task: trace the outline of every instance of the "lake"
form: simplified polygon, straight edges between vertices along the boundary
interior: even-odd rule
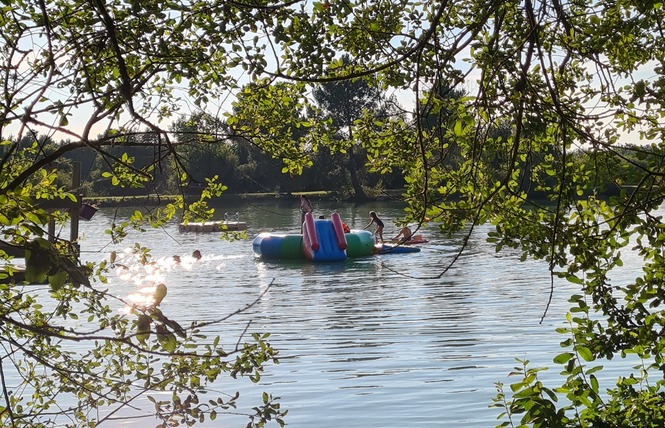
[[[226,212],[248,223],[247,240],[225,241],[218,234],[179,232],[177,224],[131,236],[121,246],[113,246],[103,233],[115,216],[125,220],[127,212],[102,209],[88,222],[81,223],[82,259],[98,260],[112,250],[121,251],[137,242],[151,249],[161,269],[148,272],[128,258],[123,262],[129,267],[110,277],[109,291],[124,297],[157,280],[165,283],[169,289],[161,310],[180,323],[217,320],[249,304],[273,284],[260,302],[238,316],[207,330],[232,345],[250,320],[249,332],[271,332],[270,343],[279,351],[280,365],[268,365],[259,385],[225,379],[213,389],[231,393],[240,389],[246,405],[258,404],[263,390],[281,398],[282,406],[290,411],[285,420],[289,427],[496,427],[499,410],[488,407],[496,393],[495,382],[514,383],[508,375],[517,364],[514,358],[529,359],[532,367],[551,366],[553,357],[562,351],[558,344],[563,338],[553,330],[562,326],[572,285],[556,281],[551,304],[544,322],[540,323],[550,297],[550,280],[546,262],[520,262],[517,252],[497,252],[484,240],[489,226],[476,227],[462,256],[445,272],[461,247],[463,233],[447,240],[431,223],[419,231],[428,241],[419,253],[381,255],[335,263],[279,262],[258,260],[252,252],[252,239],[260,232],[296,233],[299,229],[298,200],[257,203],[239,202],[220,209],[218,219]],[[394,222],[403,215],[403,205],[397,202],[379,202],[369,205],[319,203],[314,200],[316,215],[337,212],[352,229],[362,229],[369,221],[368,210],[375,210],[385,223],[385,239],[400,231]],[[230,415],[203,426],[244,426],[247,421]],[[611,382],[619,373],[616,364],[600,372],[601,381]],[[542,374],[542,379],[558,382],[558,366]],[[146,420],[118,422],[118,426],[151,426]],[[204,257],[197,261],[188,256],[198,249]],[[181,256],[181,265],[171,264],[173,254]]]

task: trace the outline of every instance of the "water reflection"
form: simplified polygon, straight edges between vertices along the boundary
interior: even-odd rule
[[[456,256],[465,235],[446,239],[428,225],[419,231],[428,241],[420,253],[369,257],[328,264],[314,264],[297,261],[271,262],[255,259],[250,241],[261,231],[297,232],[298,213],[296,200],[291,203],[268,203],[224,208],[221,212],[239,212],[239,219],[248,223],[247,241],[222,241],[217,234],[178,233],[176,223],[161,231],[148,231],[146,235],[131,237],[127,244],[137,241],[152,250],[154,264],[142,265],[121,249],[126,271],[118,268],[109,285],[120,296],[163,282],[169,291],[161,305],[163,312],[183,325],[192,320],[212,322],[251,304],[270,287],[267,294],[241,314],[205,330],[206,334],[221,335],[223,342],[233,343],[251,320],[251,332],[271,332],[271,342],[280,352],[281,365],[267,367],[260,385],[240,384],[244,402],[251,406],[264,390],[282,398],[283,406],[289,409],[287,421],[291,428],[355,426],[370,427],[472,427],[496,425],[497,411],[487,408],[495,394],[494,382],[510,382],[507,376],[515,364],[514,357],[527,358],[536,366],[550,365],[552,356],[559,352],[559,337],[552,331],[563,319],[568,291],[558,283],[546,323],[539,324],[551,288],[546,265],[538,262],[518,263],[518,253],[495,254],[478,229],[468,242],[466,251],[452,268],[441,274]],[[394,220],[403,216],[402,205],[383,203],[364,206],[315,203],[315,211],[327,214],[336,210],[351,228],[365,227],[369,209],[377,211],[386,224],[386,235],[391,235]],[[85,225],[84,236],[102,236],[110,217],[103,210]],[[82,241],[83,253],[93,259],[114,249],[107,243]],[[248,421],[231,417],[225,420],[229,426],[242,426]],[[239,386],[226,382],[212,387],[225,391]],[[188,259],[195,249],[201,250],[201,260]],[[172,255],[180,255],[180,262],[176,263]]]

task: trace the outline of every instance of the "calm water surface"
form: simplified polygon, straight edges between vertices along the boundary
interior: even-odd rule
[[[161,306],[165,313],[182,324],[220,319],[252,302],[272,284],[265,297],[245,312],[206,331],[219,336],[232,347],[250,320],[249,332],[271,332],[271,344],[279,350],[280,364],[267,366],[260,383],[224,381],[213,388],[227,392],[242,391],[245,405],[259,404],[262,390],[280,397],[282,405],[289,410],[286,420],[289,427],[495,427],[499,410],[489,408],[498,381],[510,384],[509,372],[517,365],[514,358],[528,359],[533,367],[548,366],[561,349],[554,328],[562,326],[568,298],[572,290],[568,284],[555,283],[553,301],[543,324],[539,323],[549,299],[550,281],[545,262],[519,262],[517,253],[497,253],[484,239],[489,226],[477,227],[462,258],[443,274],[461,246],[462,235],[446,240],[431,224],[420,231],[428,241],[419,253],[377,256],[328,264],[260,261],[253,256],[251,241],[260,231],[297,232],[299,215],[295,199],[292,203],[239,204],[220,209],[248,223],[248,239],[229,242],[220,239],[218,234],[180,233],[176,224],[131,237],[120,246],[111,245],[103,233],[117,213],[105,208],[81,227],[83,259],[97,260],[112,250],[120,251],[136,242],[150,248],[162,269],[147,272],[126,261],[129,270],[120,269],[110,279],[109,291],[124,297],[155,281],[163,281],[169,292]],[[386,239],[399,231],[394,222],[403,215],[402,205],[385,202],[368,206],[319,204],[315,202],[316,215],[337,211],[351,228],[362,228],[369,222],[367,211],[375,209],[386,224]],[[229,416],[206,426],[244,426],[247,420]],[[150,426],[147,420],[119,422],[117,426]],[[610,368],[600,372],[608,382],[619,375]],[[544,373],[542,378],[559,381],[556,368]],[[196,262],[188,256],[197,248],[205,256]],[[169,261],[176,254],[183,258],[182,264],[174,267]]]

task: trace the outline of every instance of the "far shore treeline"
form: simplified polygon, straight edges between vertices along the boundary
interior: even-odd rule
[[[402,171],[396,169],[387,174],[380,174],[367,168],[359,168],[353,178],[347,167],[350,155],[354,164],[365,165],[367,154],[359,147],[351,154],[314,153],[311,157],[311,166],[303,171],[302,175],[294,176],[284,172],[281,160],[273,158],[247,142],[230,140],[220,144],[191,144],[185,140],[184,134],[178,134],[178,127],[202,119],[199,114],[176,124],[173,130],[190,165],[191,178],[187,187],[180,187],[172,163],[164,162],[157,170],[146,188],[112,183],[113,167],[94,148],[85,148],[65,153],[58,161],[57,169],[60,182],[66,187],[71,183],[72,164],[79,161],[81,169],[81,185],[79,192],[85,201],[99,205],[130,205],[140,203],[165,203],[179,195],[195,201],[205,186],[205,177],[216,175],[228,189],[221,199],[286,199],[305,193],[320,199],[357,201],[386,198],[400,198],[405,185]],[[629,190],[636,184],[643,161],[651,150],[649,146],[624,145],[611,152],[594,153],[585,150],[570,153],[570,163],[576,165],[587,165],[590,182],[594,183],[594,194],[601,198],[617,195],[622,190]],[[155,141],[149,141],[151,134],[139,135],[104,150],[118,159],[129,160],[138,170],[153,163]],[[54,151],[67,142],[41,138],[37,144],[32,138],[25,137],[18,143],[22,149],[38,145],[42,152]],[[525,182],[521,186],[531,200],[542,200],[546,194],[539,192],[540,183]],[[547,154],[530,158],[531,168],[547,168]],[[0,156],[4,156],[6,149],[0,146]],[[359,184],[362,191],[360,195],[354,191]],[[577,196],[589,196],[589,191]],[[452,155],[451,166],[456,162]]]
[[[226,187],[225,195],[285,198],[305,192],[325,192],[320,196],[333,200],[363,201],[391,194],[400,198],[415,178],[405,178],[417,155],[409,161],[407,148],[402,162],[393,162],[394,155],[377,136],[365,135],[371,127],[380,127],[381,121],[396,120],[406,123],[411,121],[398,101],[376,86],[361,80],[321,83],[314,88],[305,113],[293,108],[285,112],[296,125],[258,121],[254,110],[257,102],[250,94],[269,96],[265,88],[250,83],[240,93],[231,116],[220,116],[201,111],[176,119],[165,131],[169,141],[149,129],[136,132],[114,130],[88,144],[36,134],[25,135],[17,141],[9,137],[8,141],[18,145],[0,145],[0,159],[17,150],[24,149],[36,158],[58,152],[56,167],[59,183],[66,188],[70,187],[74,161],[80,164],[81,186],[74,192],[99,203],[124,204],[154,195],[161,202],[183,195],[185,200],[196,200],[207,186],[210,178]],[[630,191],[637,185],[653,151],[651,146],[624,144],[605,151],[583,148],[566,150],[566,168],[582,171],[589,186],[578,184],[570,197],[586,197],[592,194],[601,197],[617,195],[623,190]],[[553,148],[548,151],[527,150],[519,157],[518,190],[533,201],[562,196],[550,191],[562,177],[556,166],[562,155]],[[448,135],[431,155],[438,159],[436,168],[449,171],[464,171],[469,153],[456,136]],[[477,142],[478,163],[484,165],[487,183],[504,182],[506,169],[514,160],[511,153],[483,149]],[[436,90],[442,100],[463,102],[467,92],[442,81]],[[496,141],[507,141],[512,128],[507,120],[485,130]],[[419,129],[435,132],[442,120],[430,111],[422,110]],[[457,183],[444,192],[453,200],[463,193]],[[407,144],[409,136],[396,131],[389,137]],[[446,113],[446,123],[454,124],[461,112]],[[278,84],[270,89],[284,96],[285,86]],[[251,133],[236,131],[241,124],[250,125]],[[374,118],[372,123],[359,126],[368,114]],[[268,143],[269,137],[276,139],[280,144]],[[312,135],[302,139],[305,131]]]
[[[149,129],[139,132],[112,131],[88,145],[38,134],[24,135],[16,145],[0,145],[0,158],[5,158],[10,150],[24,149],[36,157],[61,152],[57,158],[58,181],[66,188],[70,187],[73,162],[80,163],[81,185],[76,193],[100,203],[124,205],[152,196],[164,202],[181,195],[186,201],[198,199],[211,177],[226,188],[225,195],[285,198],[305,192],[325,192],[319,196],[332,200],[363,201],[392,194],[400,198],[409,186],[405,172],[411,162],[390,164],[391,154],[375,138],[353,130],[368,112],[378,121],[399,118],[405,123],[409,120],[397,100],[365,81],[344,81],[317,85],[313,91],[307,112],[289,111],[298,126],[285,126],[260,122],[251,124],[260,135],[239,134],[236,130],[240,121],[256,121],[253,109],[257,101],[246,94],[262,89],[250,84],[245,88],[234,107],[233,115],[225,118],[202,111],[178,118],[168,127],[169,143]],[[614,146],[612,150],[572,149],[566,153],[567,168],[583,170],[590,186],[574,190],[573,198],[595,195],[602,197],[617,195],[623,190],[630,191],[638,183],[652,151],[651,146],[626,144]],[[555,167],[562,155],[552,148],[548,151],[527,151],[520,157],[519,188],[531,200],[547,199],[560,176]],[[439,159],[439,168],[451,171],[462,170],[469,155],[454,137],[445,137],[445,144],[433,152]],[[486,165],[487,182],[503,182],[507,166],[513,161],[508,154],[478,148],[479,162]],[[442,99],[461,100],[467,95],[466,91],[442,83],[437,90]],[[511,131],[511,125],[505,121],[487,130],[499,142],[507,139]],[[437,130],[440,119],[430,112],[423,111],[419,127],[424,130]],[[324,128],[314,133],[321,141],[300,140],[304,130],[315,123]],[[273,147],[262,139],[269,134],[282,142]],[[459,113],[449,113],[446,120],[453,124]],[[457,199],[457,191],[449,189],[447,197]],[[278,92],[284,90],[283,84],[272,88]],[[535,182],[533,171],[542,173]]]

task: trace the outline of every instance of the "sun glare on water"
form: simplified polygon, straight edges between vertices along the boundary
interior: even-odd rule
[[[194,251],[192,255],[180,256],[176,255],[158,258],[146,262],[133,249],[129,247],[117,255],[114,264],[116,268],[117,277],[122,281],[135,286],[135,290],[126,296],[127,306],[121,309],[122,313],[129,314],[136,308],[145,308],[159,305],[166,292],[166,284],[168,277],[168,273],[177,269],[192,271],[198,263],[209,261],[219,261],[215,259],[225,259],[223,256],[207,256],[203,257],[199,251]],[[227,264],[222,260],[217,270]]]

